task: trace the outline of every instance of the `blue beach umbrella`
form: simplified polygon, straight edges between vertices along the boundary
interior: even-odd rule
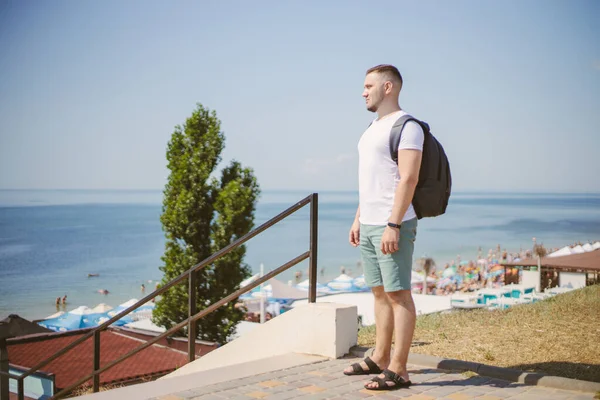
[[[58,317],[41,321],[37,324],[57,332],[63,332],[97,326],[96,321],[104,315],[103,313],[94,313],[89,307],[81,306]]]

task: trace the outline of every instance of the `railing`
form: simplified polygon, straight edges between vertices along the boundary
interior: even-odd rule
[[[24,379],[38,371],[52,361],[66,353],[89,338],[93,337],[94,352],[92,373],[56,393],[50,400],[62,398],[73,389],[93,378],[93,391],[98,393],[100,384],[100,374],[175,332],[188,325],[188,362],[195,361],[195,339],[197,335],[195,322],[223,305],[246,293],[284,271],[304,260],[309,258],[309,283],[308,300],[312,303],[316,301],[317,259],[318,220],[318,193],[313,193],[250,232],[191,268],[161,287],[97,327],[19,376],[0,371],[0,376],[8,377],[17,381],[19,400],[24,400]],[[216,260],[300,209],[310,203],[310,237],[309,250],[301,254],[255,281],[211,305],[198,313],[196,307],[196,276],[195,272],[212,263]],[[100,332],[107,329],[111,324],[127,315],[137,308],[188,278],[188,318],[174,326],[165,332],[117,359],[100,368]],[[3,396],[0,400],[9,400]]]

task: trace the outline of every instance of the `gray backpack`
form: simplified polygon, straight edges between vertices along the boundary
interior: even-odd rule
[[[434,217],[445,213],[451,192],[451,174],[449,162],[445,152],[442,146],[436,138],[432,135],[428,124],[409,115],[405,115],[398,119],[393,126],[390,133],[389,143],[391,159],[398,163],[398,154],[397,150],[400,142],[402,130],[407,121],[412,121],[417,122],[422,128],[424,132],[424,139],[422,159],[420,169],[419,177],[412,203],[418,218],[419,219],[426,217]]]

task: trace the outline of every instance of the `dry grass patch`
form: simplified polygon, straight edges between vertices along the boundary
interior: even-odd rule
[[[503,367],[507,367],[590,381],[600,382],[600,295],[600,284],[567,293],[533,304],[514,306],[506,310],[492,311],[483,309],[465,310],[442,314],[433,314],[418,317],[411,352],[476,362]],[[359,333],[359,345],[374,346],[375,330],[372,326],[363,328]]]

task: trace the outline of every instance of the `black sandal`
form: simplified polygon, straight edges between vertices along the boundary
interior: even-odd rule
[[[371,382],[375,382],[379,385],[376,387],[369,387],[367,382],[364,387],[368,390],[393,390],[401,388],[408,388],[412,384],[410,380],[407,381],[399,375],[388,369],[383,369],[382,373],[386,378],[381,378],[378,376],[371,379]],[[394,385],[388,385],[388,381],[394,383]]]
[[[382,371],[375,362],[370,359],[370,357],[367,357],[363,360],[369,369],[365,370],[359,363],[355,363],[351,365],[353,372],[344,372],[344,374],[349,376],[354,375],[363,375],[378,374],[382,373]]]

